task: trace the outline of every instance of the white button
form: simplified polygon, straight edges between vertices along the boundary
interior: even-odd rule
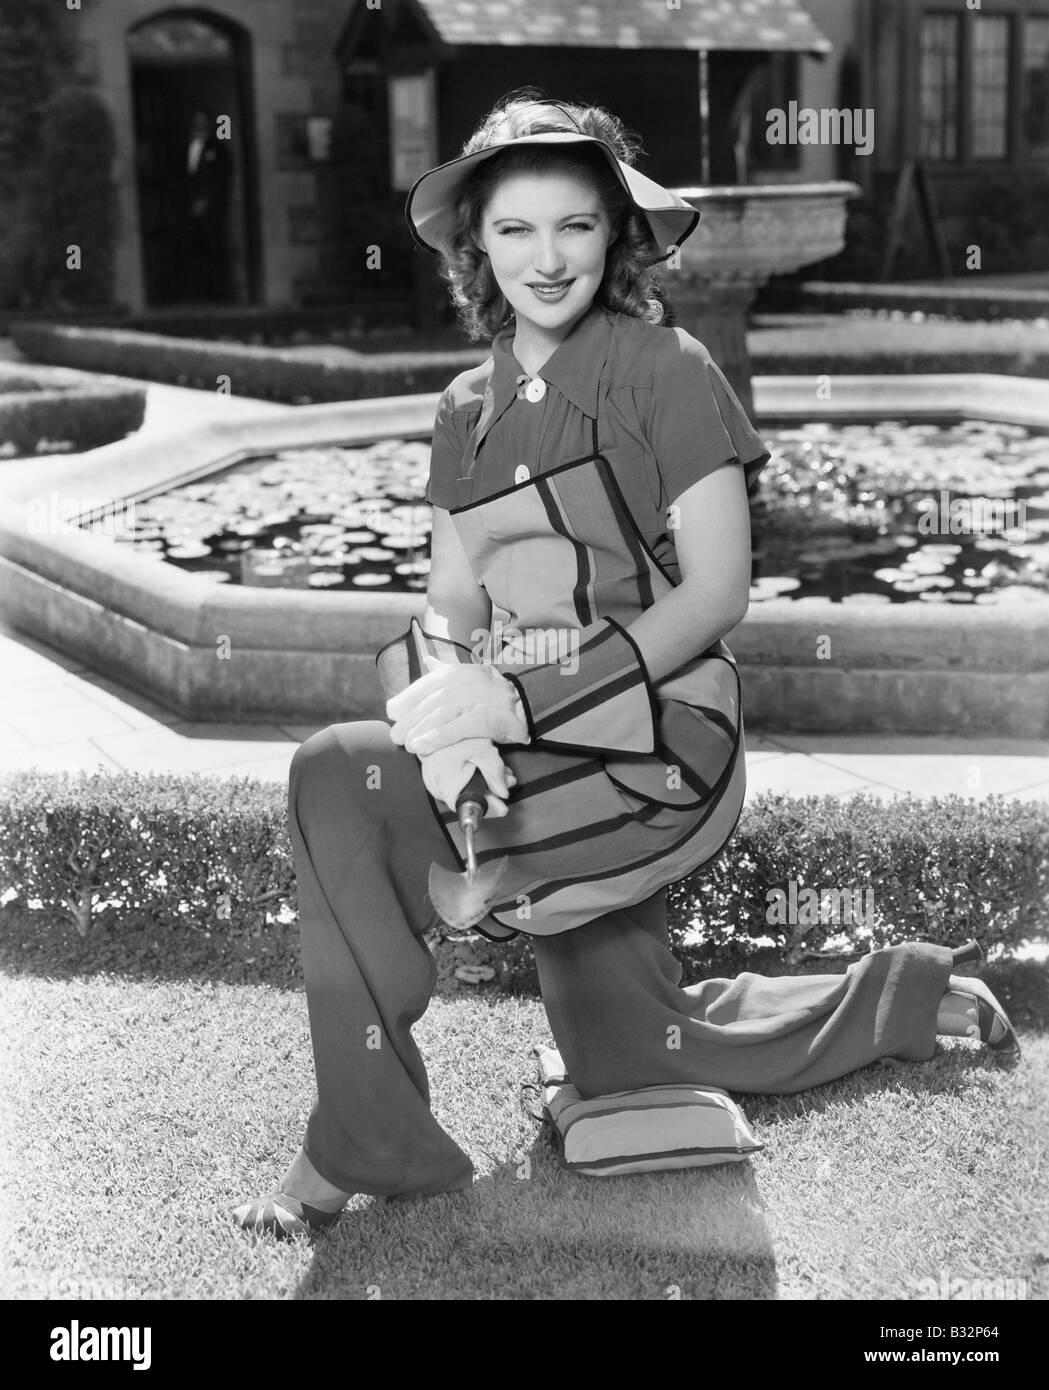
[[[528,467],[522,464],[517,466],[514,476],[514,480],[515,484],[520,484],[526,481],[530,478],[530,473]]]
[[[525,396],[531,402],[537,402],[543,399],[546,389],[546,383],[540,378],[536,377],[529,381],[525,389]]]

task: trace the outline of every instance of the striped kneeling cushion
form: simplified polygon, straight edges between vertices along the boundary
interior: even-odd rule
[[[536,1045],[545,1112],[566,1168],[595,1177],[738,1162],[763,1149],[740,1109],[723,1089],[666,1084],[583,1099],[566,1076],[560,1055],[554,1048]]]

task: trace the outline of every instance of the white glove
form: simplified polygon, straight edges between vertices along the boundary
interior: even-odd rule
[[[386,712],[392,723],[391,740],[421,757],[447,746],[478,738],[495,743],[529,743],[529,733],[522,703],[516,687],[493,665],[464,662],[443,662],[427,656],[428,672],[387,701]]]
[[[443,802],[454,812],[456,800],[477,769],[484,774],[490,790],[487,796],[487,815],[496,818],[505,816],[509,811],[504,799],[509,797],[511,787],[516,779],[489,738],[471,738],[447,746],[419,758],[423,781],[431,795]]]

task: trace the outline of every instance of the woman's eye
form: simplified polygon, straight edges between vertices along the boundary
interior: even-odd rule
[[[593,230],[593,225],[582,222],[567,223],[565,230],[571,230],[576,229],[589,232]],[[510,235],[529,230],[522,227],[507,227],[500,229],[500,235]]]

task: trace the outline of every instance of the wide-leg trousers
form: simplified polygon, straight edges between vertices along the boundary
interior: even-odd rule
[[[426,891],[431,861],[461,871],[430,806],[417,758],[393,742],[386,722],[365,720],[330,725],[306,740],[293,756],[289,781],[289,827],[296,873],[303,967],[318,1091],[303,1148],[321,1176],[345,1191],[387,1196],[444,1191],[470,1184],[471,1160],[432,1115],[426,1069],[410,1030],[428,1006],[436,981],[436,962],[422,935],[439,921]],[[583,1097],[667,1083],[714,1086],[741,1093],[791,1093],[832,1080],[882,1058],[923,1061],[935,1054],[937,1009],[952,970],[951,953],[941,946],[908,944],[873,952],[837,975],[763,977],[749,972],[681,987],[682,968],[668,946],[664,889],[643,902],[553,936],[532,936],[547,1020],[569,1076]]]

